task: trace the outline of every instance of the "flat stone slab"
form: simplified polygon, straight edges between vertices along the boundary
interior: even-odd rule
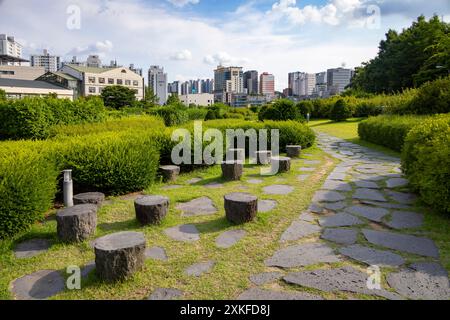
[[[176,209],[182,211],[182,215],[186,217],[199,216],[212,215],[218,212],[216,207],[211,199],[207,197],[201,197],[185,203],[179,203],[176,207]]]
[[[400,229],[417,228],[422,226],[423,224],[423,215],[418,213],[412,212],[398,211],[396,211],[392,213],[391,219],[390,221],[386,223],[389,227],[396,229]]]
[[[167,300],[175,300],[178,298],[182,297],[184,293],[181,291],[177,289],[162,288],[158,288],[149,296],[148,300],[158,300],[162,301]]]
[[[16,258],[20,259],[31,258],[45,252],[49,249],[51,245],[49,241],[45,239],[31,239],[33,240],[28,240],[18,244],[14,249],[14,253]]]
[[[291,193],[294,191],[294,187],[287,185],[272,185],[264,188],[263,190],[265,194],[276,195],[286,195]]]
[[[265,181],[258,179],[249,179],[251,180],[247,180],[246,182],[252,184],[261,184]]]
[[[274,267],[289,268],[305,266],[320,263],[330,263],[339,262],[340,258],[336,255],[330,247],[324,244],[318,243],[306,243],[308,244],[295,245],[276,251],[273,256],[265,261],[265,265],[269,267]]]
[[[300,220],[309,222],[313,222],[317,219],[309,212],[303,212],[299,217]]]
[[[388,232],[369,230],[362,230],[365,237],[370,243],[392,249],[428,257],[439,258],[439,253],[438,249],[433,241],[427,238],[420,237],[409,235],[399,234]]]
[[[188,224],[177,226],[164,230],[164,233],[171,238],[177,241],[188,242],[194,242],[200,240],[200,237],[198,229],[193,225],[189,224]]]
[[[298,170],[304,172],[313,172],[317,169],[316,168],[308,167],[302,167]]]
[[[321,163],[321,161],[319,160],[305,160],[303,161],[305,165],[317,165]]]
[[[73,197],[73,201],[75,205],[84,204],[94,204],[100,207],[105,199],[105,195],[103,193],[97,192],[87,192],[89,193],[85,193],[74,195]]]
[[[389,214],[389,211],[383,208],[372,207],[363,205],[355,205],[346,209],[347,212],[363,217],[371,221],[376,222],[381,222],[383,218]]]
[[[198,277],[202,275],[211,271],[215,264],[216,263],[212,261],[209,261],[205,262],[199,263],[192,265],[185,270],[185,274],[189,276]]]
[[[261,273],[250,276],[250,281],[254,284],[260,286],[270,283],[271,283],[280,279],[284,276],[281,272],[263,272],[265,273]]]
[[[259,288],[252,288],[243,292],[238,298],[238,300],[244,300],[263,301],[286,300],[324,300],[319,296],[304,292],[295,292],[267,290]]]
[[[350,267],[345,267],[337,269],[319,270],[291,273],[283,278],[287,283],[293,284],[305,287],[312,288],[323,291],[330,292],[344,291],[362,294],[378,296],[394,300],[402,298],[400,296],[383,289],[379,290],[370,290],[367,286],[367,282],[369,275]]]
[[[242,238],[246,236],[247,232],[244,230],[229,230],[231,231],[226,231],[221,234],[216,240],[216,245],[218,248],[222,248],[226,249],[231,247],[238,243]]]
[[[312,201],[315,202],[337,202],[342,201],[346,199],[345,195],[342,194],[335,191],[319,191],[315,193],[315,194]]]
[[[321,230],[322,229],[318,226],[304,221],[294,221],[290,226],[282,235],[280,241],[282,242],[295,241],[300,239],[320,232]]]
[[[370,201],[366,200],[362,200],[361,203],[363,204],[390,209],[404,209],[406,210],[411,209],[411,206],[407,205],[394,203],[384,202]]]
[[[297,179],[302,182],[307,180],[310,176],[309,174],[301,174],[303,175],[299,175],[298,174]]]
[[[91,261],[89,262],[81,268],[81,277],[83,278],[87,278],[92,271],[96,268],[95,261]]]
[[[338,244],[349,245],[356,243],[357,239],[358,232],[357,230],[349,229],[325,229],[322,235],[321,234],[321,238]]]
[[[16,300],[45,300],[65,290],[65,280],[58,271],[52,270],[42,270],[31,274],[24,276],[13,281],[11,287],[11,291]]]
[[[384,197],[382,193],[377,190],[365,188],[358,188],[354,194],[353,197],[354,199],[367,200],[378,201],[383,202],[387,202],[386,198]]]
[[[366,247],[359,245],[353,245],[348,247],[342,248],[338,251],[343,255],[360,262],[370,265],[386,266],[395,267],[399,266],[405,263],[404,259],[400,256],[394,253],[387,251],[383,251]]]
[[[191,185],[194,184],[201,182],[203,179],[201,178],[193,178],[187,181],[186,182],[186,183]]]
[[[322,187],[322,189],[335,191],[348,192],[352,191],[352,188],[350,184],[341,181],[331,180],[327,180]]]
[[[224,187],[224,184],[216,182],[212,182],[204,185],[205,188],[216,189]]]
[[[355,181],[356,186],[360,188],[377,189],[381,189],[381,187],[376,183],[372,181],[361,180],[359,181]]]
[[[417,196],[413,194],[409,193],[398,192],[389,190],[387,192],[390,198],[397,202],[401,204],[412,204],[416,202],[417,200]]]
[[[316,203],[312,203],[308,208],[308,211],[314,213],[318,214],[322,214],[324,212],[324,208],[320,205]]]
[[[323,203],[322,205],[324,208],[329,210],[336,211],[340,210],[346,207],[346,203],[342,201],[340,202]]]
[[[387,188],[394,188],[406,186],[410,183],[409,182],[407,179],[401,178],[393,178],[386,181]]]
[[[165,249],[161,247],[153,247],[145,250],[145,255],[147,259],[150,259],[162,261],[167,261],[168,259]]]
[[[258,212],[262,213],[269,212],[275,209],[276,208],[278,203],[274,200],[258,200]]]
[[[334,172],[329,175],[327,179],[329,180],[333,180],[344,181],[346,178],[347,174],[345,173],[338,172]]]
[[[431,262],[421,262],[410,265],[410,269],[406,269],[396,273],[388,274],[387,281],[389,285],[402,295],[411,299],[422,300],[446,300],[450,299],[449,279],[446,270],[439,264]]]
[[[341,227],[359,225],[364,224],[364,222],[356,217],[350,214],[344,213],[338,213],[338,214],[327,217],[326,217],[319,219],[319,224],[323,227]]]

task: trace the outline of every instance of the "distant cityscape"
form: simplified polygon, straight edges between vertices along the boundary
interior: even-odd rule
[[[149,66],[147,86],[152,89],[157,98],[160,105],[166,104],[169,96],[175,94],[179,96],[181,102],[188,106],[192,105],[207,106],[220,102],[237,108],[263,105],[280,98],[286,98],[295,101],[310,99],[325,98],[342,93],[350,83],[354,74],[354,70],[342,67],[333,68],[317,73],[310,73],[295,71],[288,74],[288,87],[281,92],[275,91],[275,76],[268,72],[259,72],[255,70],[244,71],[242,67],[236,66],[219,66],[213,71],[214,77],[210,79],[195,79],[184,81],[176,81],[169,83],[167,74],[162,66]],[[29,60],[24,59],[22,53],[22,45],[11,36],[0,34],[0,89],[5,90],[9,98],[21,98],[27,96],[42,96],[53,93],[62,98],[75,99],[82,96],[100,95],[105,87],[113,85],[120,85],[128,87],[136,92],[136,99],[143,100],[146,90],[143,69],[131,64],[127,67],[119,65],[117,61],[112,61],[108,64],[103,64],[98,55],[89,55],[85,61],[81,61],[75,56],[69,61],[62,61],[60,56],[50,54],[49,50],[45,50],[40,54],[32,54]]]

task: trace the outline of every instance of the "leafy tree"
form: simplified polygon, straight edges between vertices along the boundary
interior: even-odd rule
[[[260,120],[270,120],[281,121],[294,120],[298,120],[302,119],[301,113],[292,101],[287,99],[281,99],[276,101],[273,105],[270,105],[261,109],[259,117]]]
[[[172,93],[168,98],[166,104],[168,106],[184,107],[183,103],[180,100],[178,94],[174,93]]]
[[[330,113],[330,119],[334,121],[339,122],[344,121],[352,116],[352,114],[351,110],[347,104],[344,99],[339,99],[334,105],[331,110]]]
[[[154,92],[152,87],[146,86],[145,89],[145,96],[143,100],[144,104],[148,107],[153,107],[159,104],[159,99],[157,95]]]
[[[297,104],[297,108],[298,108],[302,116],[306,118],[308,113],[311,114],[313,113],[314,107],[313,102],[308,100],[304,100],[306,101],[302,101]]]
[[[127,107],[133,106],[136,99],[135,91],[123,86],[119,86],[109,86],[104,88],[101,94],[101,96],[104,102],[105,106],[118,110]]]
[[[7,99],[6,92],[4,90],[0,89],[0,101],[5,101]]]

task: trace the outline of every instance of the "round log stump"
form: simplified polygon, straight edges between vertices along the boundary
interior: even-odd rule
[[[256,152],[257,164],[260,165],[267,165],[271,163],[272,152],[270,151],[258,151]]]
[[[146,240],[143,233],[131,232],[120,232],[97,239],[94,244],[96,270],[98,275],[102,280],[111,282],[125,279],[142,269],[145,259]]]
[[[84,193],[75,195],[73,198],[74,205],[87,204],[94,204],[100,207],[105,199],[105,195],[103,193],[97,192],[90,192],[88,193]]]
[[[233,148],[231,148],[227,151],[226,156],[226,161],[238,161],[245,162],[245,149]]]
[[[291,158],[296,158],[300,157],[301,152],[302,148],[301,146],[297,145],[287,145],[286,148],[287,156]]]
[[[83,205],[78,205],[58,211],[56,216],[57,224],[57,234],[59,239],[64,242],[81,242],[85,240],[95,233],[97,222],[97,206],[94,204],[81,204]]]
[[[291,167],[291,158],[287,157],[273,157],[271,158],[272,168],[272,172],[275,173],[280,173],[289,172]]]
[[[238,224],[242,224],[248,222],[253,221],[257,214],[258,203],[258,199],[256,196],[246,193],[232,193],[224,196],[226,216],[227,220],[233,223]]]
[[[151,225],[160,224],[167,214],[169,207],[169,198],[162,196],[143,196],[136,199],[134,203],[135,207],[136,217],[141,225]]]
[[[180,166],[168,165],[166,166],[160,166],[159,170],[162,176],[163,176],[163,180],[166,182],[175,182],[178,177],[180,173]]]
[[[236,181],[240,180],[243,174],[243,162],[239,161],[227,161],[222,163],[221,167],[222,167],[223,178],[228,181]]]

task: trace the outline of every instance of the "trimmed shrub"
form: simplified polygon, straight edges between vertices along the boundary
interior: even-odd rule
[[[358,131],[360,138],[366,141],[387,147],[393,150],[400,152],[404,144],[407,135],[414,126],[418,125],[426,119],[425,117],[413,116],[391,116],[385,115],[383,116],[373,117],[360,123],[358,127]]]
[[[357,104],[354,114],[354,116],[359,118],[372,116],[376,116],[381,115],[383,111],[383,107],[379,105],[364,101]]]
[[[352,116],[352,112],[350,108],[344,99],[339,99],[331,109],[330,112],[330,119],[337,122],[344,121]]]
[[[108,86],[103,89],[101,95],[105,105],[110,108],[118,110],[125,107],[132,107],[136,99],[136,95],[135,91],[127,87],[119,85],[114,85],[112,86]]]
[[[437,210],[443,212],[450,213],[450,115],[442,115],[430,118],[410,130],[406,138],[402,156],[402,167],[410,181],[411,185],[419,192],[423,201]]]
[[[43,214],[50,209],[56,192],[56,188],[58,173],[54,159],[52,158],[48,143],[42,142],[2,142],[0,152],[0,239],[13,236],[18,233],[26,230],[36,221],[43,218]]]
[[[450,77],[441,79],[431,82],[425,84],[418,90],[417,94],[406,107],[407,112],[413,114],[425,115],[429,114],[450,113]]]
[[[180,125],[188,122],[189,120],[189,115],[185,108],[174,107],[170,106],[164,106],[166,107],[162,107],[156,108],[150,111],[150,114],[159,116],[163,119],[166,126],[170,127]]]
[[[296,120],[298,121],[303,119],[301,114],[299,110],[291,100],[285,99],[281,99],[270,105],[266,106],[262,108],[259,114],[259,120],[266,120],[281,121]]]

